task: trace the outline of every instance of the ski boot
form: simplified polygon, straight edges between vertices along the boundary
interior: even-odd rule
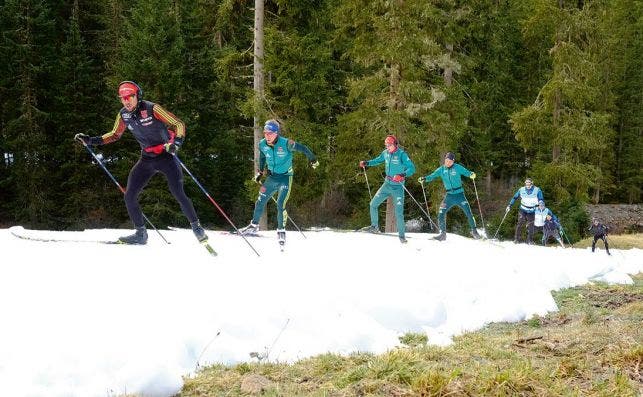
[[[199,242],[203,242],[208,240],[208,237],[203,227],[201,226],[199,221],[198,220],[189,224],[191,225],[194,234]]]
[[[248,226],[239,229],[240,234],[245,235],[255,235],[258,233],[259,229],[259,225],[251,222]]]
[[[285,229],[277,229],[278,239],[281,249],[282,251],[285,245],[286,235]]]
[[[446,239],[446,232],[442,231],[439,232],[441,233],[436,236],[432,238],[435,240],[440,241],[445,241]]]
[[[119,243],[126,244],[132,244],[143,245],[147,243],[148,235],[145,226],[137,227],[135,233],[131,235],[120,237],[118,240]]]
[[[475,228],[473,230],[472,228],[470,232],[472,237],[477,240],[482,238],[479,234]]]
[[[360,232],[373,233],[380,233],[379,227],[376,225],[371,225],[363,228],[359,229]]]
[[[405,244],[409,241],[403,236],[399,236],[399,239],[402,244]]]

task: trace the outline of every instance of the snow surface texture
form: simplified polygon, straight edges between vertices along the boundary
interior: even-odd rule
[[[426,332],[431,344],[449,344],[451,337],[496,321],[516,321],[558,310],[549,291],[599,280],[614,283],[632,283],[629,275],[643,271],[643,250],[613,250],[611,258],[601,249],[594,254],[588,249],[571,249],[484,242],[449,234],[445,242],[432,241],[429,234],[410,234],[409,243],[402,246],[396,236],[322,230],[306,232],[306,239],[298,232],[288,231],[285,252],[280,252],[275,230],[261,233],[268,238],[248,238],[262,256],[258,258],[241,237],[209,230],[210,242],[220,255],[212,258],[188,230],[161,231],[172,244],[168,245],[152,230],[147,246],[106,245],[87,242],[42,242],[17,239],[6,229],[0,229],[1,262],[0,267],[0,396],[115,396],[129,392],[149,396],[170,396],[182,389],[182,377],[209,363],[233,363],[251,361],[292,361],[327,352],[346,354],[357,351],[381,353],[398,345],[398,337],[407,332]],[[26,231],[14,228],[18,232],[46,238],[112,240],[131,231],[117,230],[88,230],[84,232]]]

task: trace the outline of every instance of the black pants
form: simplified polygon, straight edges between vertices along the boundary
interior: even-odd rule
[[[604,235],[594,235],[592,246],[592,252],[594,252],[597,241],[600,239],[603,241],[605,248],[608,254],[609,254],[609,248],[607,240],[606,235],[602,234]]]
[[[125,202],[128,213],[135,227],[141,227],[145,225],[143,214],[140,206],[138,202],[138,196],[154,174],[161,172],[166,176],[170,191],[175,198],[179,203],[183,213],[191,223],[198,220],[195,210],[191,201],[184,192],[183,183],[183,174],[179,165],[175,160],[173,156],[167,153],[163,153],[153,158],[142,156],[130,171],[125,196]]]
[[[527,243],[533,243],[535,213],[529,213],[519,210],[519,215],[515,231],[515,236],[514,240],[518,242],[522,240],[522,229],[526,222],[527,232]]]

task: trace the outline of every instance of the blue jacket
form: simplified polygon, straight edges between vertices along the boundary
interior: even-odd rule
[[[550,220],[545,220],[543,227],[543,231],[551,232],[555,230],[560,230],[561,226],[559,222],[558,218],[551,214],[552,216]]]
[[[519,197],[521,201],[520,206],[520,210],[526,213],[534,213],[538,205],[539,201],[544,201],[544,198],[541,189],[537,187],[532,185],[531,189],[526,189],[525,187],[521,187],[515,194],[510,201],[508,205],[511,207]]]
[[[386,178],[385,182],[395,185],[400,185],[404,183],[404,181],[400,182],[395,182],[390,179],[396,175],[401,174],[406,178],[414,174],[415,170],[414,164],[406,152],[402,148],[398,147],[393,153],[389,153],[387,149],[382,151],[379,156],[366,162],[367,167],[373,166],[385,163],[386,174]]]
[[[553,219],[557,220],[556,216],[553,213],[549,208],[545,208],[542,210],[540,210],[540,207],[536,207],[535,211],[534,212],[534,226],[540,227],[544,226],[546,219],[546,215],[551,215]]]
[[[272,145],[268,144],[265,138],[260,141],[258,145],[260,154],[259,171],[263,171],[266,167],[271,174],[280,175],[293,175],[292,159],[294,150],[305,154],[309,161],[315,161],[316,157],[307,146],[281,136],[280,135]]]
[[[473,173],[458,163],[454,163],[450,168],[443,165],[437,168],[434,172],[429,175],[425,176],[425,181],[430,182],[440,177],[448,194],[457,194],[463,192],[461,176],[470,177]]]

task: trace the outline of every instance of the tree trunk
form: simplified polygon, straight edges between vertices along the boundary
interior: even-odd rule
[[[262,104],[264,95],[264,72],[263,68],[264,52],[264,0],[255,0],[254,31],[254,98],[255,114],[253,119],[254,135],[254,168],[256,173],[259,168],[259,150],[258,145],[262,137],[262,121],[259,117],[260,104]],[[267,216],[265,210],[260,220],[260,227],[263,231],[267,229]]]
[[[561,95],[560,90],[556,90],[555,97],[554,107],[553,112],[553,122],[554,134],[558,134],[559,121],[561,105]],[[557,162],[560,156],[561,149],[559,145],[554,144],[552,150],[552,162]]]
[[[445,67],[444,74],[444,81],[446,86],[449,87],[452,85],[453,79],[453,70],[450,64]],[[449,58],[450,60],[453,50],[453,45],[451,44],[446,44],[446,49],[448,50]]]
[[[392,64],[390,70],[389,104],[388,105],[389,109],[396,110],[400,108],[400,100],[399,89],[401,77],[400,74],[400,64]],[[389,233],[393,233],[397,232],[397,224],[395,218],[395,205],[393,200],[390,196],[387,200],[386,209],[385,228],[385,232]],[[399,132],[396,132],[397,139],[400,140]]]

